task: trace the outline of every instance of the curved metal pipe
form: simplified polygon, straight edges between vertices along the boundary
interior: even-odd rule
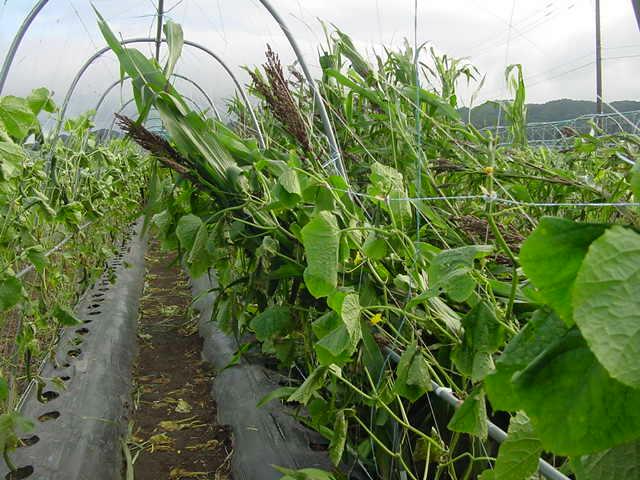
[[[323,123],[323,128],[331,149],[331,163],[334,163],[338,173],[348,182],[348,179],[339,148],[332,125],[325,107],[323,99],[312,77],[299,47],[293,35],[284,20],[268,0],[259,0],[279,25],[290,44],[302,69],[308,83],[313,92],[314,98]]]
[[[279,25],[290,44],[302,69],[312,91],[323,122],[323,128],[331,149],[331,160],[335,165],[338,172],[347,180],[347,177],[333,128],[320,93],[312,77],[299,47],[295,39],[284,20],[268,0],[259,0]],[[0,73],[0,94],[18,48],[25,34],[32,22],[49,0],[38,0],[36,4],[20,27],[14,38]],[[243,89],[239,88],[242,96],[248,107],[253,122],[257,125],[257,119],[253,110],[248,102]],[[264,149],[264,141],[260,129],[256,127],[256,132]],[[239,83],[232,74],[233,81],[239,87]],[[231,74],[230,70],[221,62],[226,71]],[[213,54],[206,49],[202,49],[207,53]],[[157,43],[157,39],[152,39],[153,43]],[[213,57],[220,61],[214,53]]]
[[[242,86],[235,75],[221,58],[209,49],[195,42],[184,40],[184,44],[200,50],[212,57],[222,66],[232,79],[239,91],[250,113],[259,141],[261,148],[266,148],[265,142],[255,113]],[[100,57],[111,50],[110,47],[104,47],[92,55],[81,67],[74,78],[66,94],[60,109],[60,114],[54,130],[52,138],[56,138],[59,134],[69,103],[77,85],[88,68]],[[155,38],[133,38],[120,41],[120,45],[125,45],[139,43],[155,43]],[[166,42],[166,38],[161,41]]]
[[[18,49],[25,35],[33,21],[48,2],[48,0],[39,0],[34,6],[20,26],[16,34],[13,39],[3,63],[2,68],[0,71],[0,94],[1,96],[10,69],[16,55]]]
[[[217,119],[221,121],[220,115],[215,105],[209,96],[199,84],[188,77],[174,72],[171,76],[182,79],[192,84],[205,98],[211,107]],[[97,116],[97,113],[108,95],[116,86],[131,78],[129,77],[130,76],[126,76],[121,79],[114,82],[105,90],[94,108],[94,117]]]

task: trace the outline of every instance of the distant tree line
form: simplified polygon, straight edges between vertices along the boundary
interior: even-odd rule
[[[589,101],[565,99],[560,99],[541,104],[527,104],[527,123],[542,122],[554,122],[572,119],[584,115],[595,114],[596,108],[595,102]],[[496,125],[498,120],[498,105],[494,102],[485,102],[485,103],[471,109],[470,121],[477,127],[480,128]],[[611,106],[620,112],[627,112],[636,110],[640,110],[640,101],[630,101],[616,101],[611,103]],[[469,109],[465,107],[459,110],[463,120],[468,122],[469,118]],[[604,113],[615,113],[615,111],[608,105],[604,105]],[[505,124],[504,117],[500,124]]]

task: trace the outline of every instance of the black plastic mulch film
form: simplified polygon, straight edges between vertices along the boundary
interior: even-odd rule
[[[131,373],[136,351],[136,327],[140,300],[144,283],[144,255],[147,241],[140,234],[141,222],[136,222],[124,236],[121,249],[108,263],[107,269],[92,287],[85,292],[75,311],[83,325],[64,329],[54,358],[46,362],[41,373],[42,378],[48,380],[39,400],[36,387],[29,390],[22,406],[21,414],[35,421],[35,430],[28,435],[27,445],[11,453],[15,465],[27,476],[19,475],[30,480],[109,480],[121,479],[123,462],[122,441],[126,436],[127,417],[129,411],[132,382]],[[4,479],[8,473],[4,464],[0,469],[0,478]],[[57,386],[53,379],[64,383],[64,389]],[[115,283],[108,281],[114,276]]]
[[[218,423],[231,426],[233,437],[232,473],[234,480],[276,480],[283,476],[272,465],[290,468],[316,468],[331,469],[327,452],[311,448],[326,442],[321,436],[300,424],[284,408],[281,403],[275,401],[261,407],[255,406],[264,396],[280,386],[278,382],[282,377],[263,366],[242,360],[239,364],[226,368],[237,349],[235,340],[221,332],[211,320],[211,316],[215,295],[211,290],[218,285],[214,275],[205,275],[201,278],[191,280],[195,307],[199,312],[200,335],[204,338],[203,359],[216,367],[220,372],[214,380],[212,394],[217,404]]]
[[[18,477],[33,480],[122,480],[124,464],[122,443],[126,438],[131,403],[132,369],[137,350],[137,318],[144,285],[146,240],[141,234],[142,222],[138,221],[125,236],[120,252],[109,261],[107,269],[92,287],[86,291],[74,311],[84,324],[63,330],[54,359],[46,361],[40,376],[47,381],[39,400],[36,387],[28,390],[20,412],[35,422],[35,429],[24,439],[26,444],[10,454],[22,474]],[[210,319],[215,297],[211,291],[216,279],[206,275],[191,282],[196,308],[200,313],[200,333],[204,340],[202,358],[221,371],[214,381],[212,395],[218,405],[218,423],[231,426],[233,437],[232,475],[235,480],[276,480],[282,476],[271,465],[293,468],[331,468],[327,453],[312,446],[327,443],[316,433],[302,426],[277,401],[259,408],[255,405],[265,395],[279,386],[280,375],[260,365],[244,362],[225,369],[236,350],[235,341],[221,332]],[[9,471],[1,464],[0,479],[6,479]],[[61,389],[54,381],[65,384]]]

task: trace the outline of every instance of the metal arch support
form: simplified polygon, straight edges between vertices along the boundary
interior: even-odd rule
[[[48,2],[48,0],[39,0],[34,6],[20,26],[19,29],[13,39],[3,63],[2,68],[0,71],[0,93],[1,95],[10,69],[16,55],[18,49],[25,35],[33,21]]]
[[[272,5],[269,0],[259,0],[279,25],[290,44],[302,69],[308,83],[313,92],[314,98],[323,123],[323,128],[331,149],[331,162],[335,164],[336,170],[348,183],[348,179],[334,131],[323,101],[322,97],[304,59],[301,51],[293,35],[284,20]]]
[[[213,101],[202,87],[196,82],[190,78],[184,75],[176,73],[173,73],[172,76],[186,81],[192,85],[204,96],[208,103],[211,107],[217,120],[222,121],[222,119]]]
[[[184,40],[184,44],[200,50],[212,57],[221,65],[233,80],[241,95],[250,113],[260,144],[261,148],[266,148],[263,136],[255,113],[242,86],[237,78],[222,59],[209,49],[195,42]],[[91,65],[100,57],[111,50],[110,47],[104,47],[92,55],[81,67],[74,78],[66,94],[60,109],[60,113],[52,138],[56,138],[59,134],[69,104],[76,87],[84,74]],[[156,43],[156,38],[133,38],[120,41],[120,45],[125,45],[139,43]],[[161,41],[166,42],[166,38]]]
[[[299,63],[312,90],[322,119],[324,131],[330,145],[332,157],[337,169],[342,176],[347,179],[339,148],[331,122],[328,115],[321,95],[312,77],[298,45],[295,39],[284,20],[268,0],[259,0],[279,25],[293,49]],[[31,24],[49,0],[38,0],[19,28],[13,40],[0,72],[0,94],[1,94],[16,53],[23,39]],[[225,64],[211,51],[193,43],[185,41],[185,43],[201,49],[218,60],[231,76],[246,103],[256,128],[256,132],[259,138],[261,145],[264,149],[264,140],[254,112],[248,100],[244,91],[235,77]],[[157,37],[150,41],[157,44]]]
[[[228,74],[236,86],[241,95],[246,106],[249,111],[261,148],[266,150],[266,144],[258,121],[251,103],[248,98],[244,88],[242,86],[235,75],[224,61],[215,53],[209,49],[199,44],[185,39],[183,44],[199,49],[218,61],[218,62]]]
[[[192,84],[196,89],[200,91],[205,98],[212,109],[217,119],[221,120],[219,113],[213,102],[209,96],[199,84],[188,77],[180,74],[175,73],[171,76],[182,79]],[[112,83],[103,93],[99,100],[94,108],[94,116],[96,116],[99,110],[106,98],[113,89],[120,84],[130,78],[129,76],[125,76],[125,77]]]

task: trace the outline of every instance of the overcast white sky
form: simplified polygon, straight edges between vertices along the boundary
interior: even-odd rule
[[[441,52],[457,57],[467,57],[487,78],[476,103],[505,96],[504,67],[512,63],[522,63],[526,74],[528,102],[538,103],[557,98],[593,99],[595,86],[594,0],[450,0],[442,1],[418,0],[418,42],[428,41]],[[4,93],[23,95],[33,88],[44,85],[54,89],[59,102],[78,68],[91,54],[104,45],[88,0],[50,0],[23,41]],[[199,42],[218,53],[242,79],[247,79],[240,66],[262,63],[265,44],[270,43],[286,63],[294,59],[291,50],[276,24],[256,0],[164,0],[170,17],[183,25],[186,38]],[[333,23],[352,36],[358,47],[370,54],[383,46],[400,46],[405,38],[413,41],[413,0],[272,0],[300,42],[307,59],[316,73],[318,44],[324,40],[320,19]],[[640,100],[640,35],[630,0],[602,0],[602,25],[604,66],[604,98],[609,101],[627,99]],[[94,0],[95,4],[122,37],[152,36],[155,6],[153,0]],[[222,109],[224,99],[233,93],[233,86],[222,70],[201,53],[187,48],[177,71],[196,80]],[[73,100],[70,113],[75,114],[92,107],[106,87],[118,78],[117,64],[110,54],[93,66],[82,81]],[[4,56],[15,31],[35,0],[0,0],[0,59]],[[101,123],[107,122],[116,106],[130,97],[130,91],[115,89],[98,118]],[[197,101],[203,104],[203,97],[191,87],[178,81],[179,86]],[[466,104],[477,85],[461,86],[462,99]],[[152,47],[140,47],[149,53]]]

